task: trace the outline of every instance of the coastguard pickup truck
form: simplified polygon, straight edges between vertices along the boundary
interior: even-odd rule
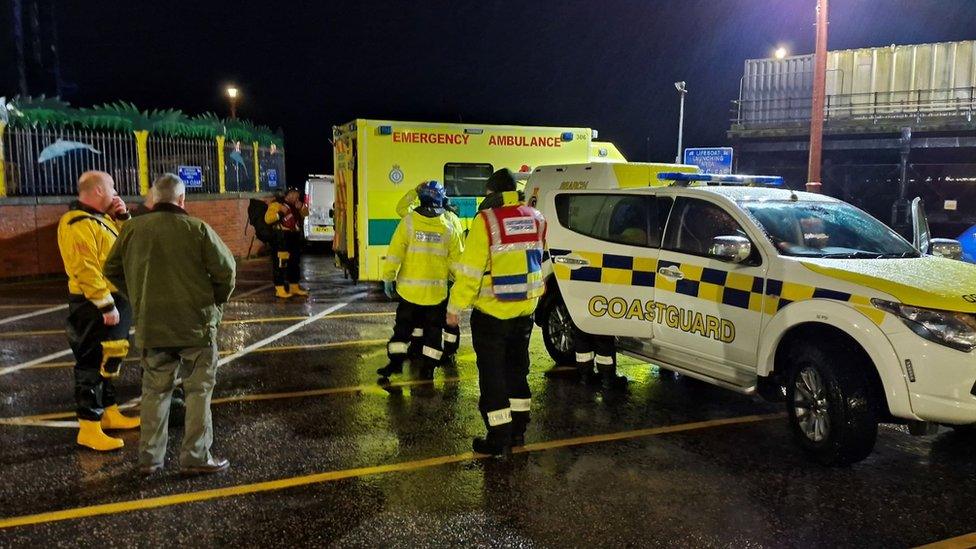
[[[548,351],[558,363],[573,363],[572,325],[587,333],[616,336],[619,351],[669,370],[745,394],[757,393],[770,400],[784,400],[794,438],[814,459],[827,465],[860,461],[873,450],[880,422],[907,423],[916,435],[941,424],[972,431],[976,414],[976,266],[926,253],[953,247],[943,242],[933,250],[926,240],[914,246],[875,218],[838,199],[768,186],[782,181],[778,177],[704,175],[691,166],[625,163],[537,167],[526,186],[527,201],[543,212],[548,221],[547,291],[536,314]]]

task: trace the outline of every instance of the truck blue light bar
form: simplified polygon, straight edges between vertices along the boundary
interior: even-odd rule
[[[739,175],[665,172],[658,174],[658,179],[665,181],[673,181],[679,185],[686,186],[694,182],[702,182],[707,184],[722,185],[763,186],[782,186],[784,182],[782,176]]]

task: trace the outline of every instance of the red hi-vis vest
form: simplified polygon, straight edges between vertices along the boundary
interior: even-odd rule
[[[489,239],[490,274],[493,294],[500,301],[522,301],[537,298],[543,295],[545,288],[542,269],[546,223],[541,213],[532,207],[521,205],[514,205],[486,210],[482,212],[487,228]]]

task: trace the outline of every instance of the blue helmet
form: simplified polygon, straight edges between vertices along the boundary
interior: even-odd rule
[[[431,180],[422,184],[418,190],[418,195],[421,205],[438,208],[442,207],[444,201],[446,197],[446,193],[443,184],[435,180]]]

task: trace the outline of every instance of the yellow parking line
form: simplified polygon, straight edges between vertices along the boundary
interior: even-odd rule
[[[404,472],[480,459],[488,456],[468,452],[460,454],[443,456],[404,462],[327,472],[172,495],[88,506],[43,513],[0,519],[0,529],[129,512],[273,491],[346,479],[396,472]],[[518,453],[528,453],[560,448],[711,428],[723,426],[753,423],[782,417],[782,413],[770,415],[754,415],[627,431],[587,437],[578,437],[533,444],[514,450]]]
[[[221,404],[237,402],[251,402],[320,396],[336,394],[358,393],[385,394],[383,388],[375,383],[371,385],[362,385],[315,389],[288,392],[247,394],[215,398],[211,399],[212,404]],[[21,425],[28,423],[67,419],[75,417],[75,412],[56,412],[27,416],[0,418],[0,424]],[[438,380],[404,380],[406,381],[391,382],[385,387],[406,387],[433,384]],[[456,383],[476,379],[476,375],[462,377],[445,377],[440,379],[441,384]],[[556,366],[549,371],[568,371],[575,370],[575,367],[564,367]]]
[[[7,338],[28,337],[35,336],[65,334],[65,329],[60,329],[39,330],[25,331],[20,331],[0,332],[0,338]]]
[[[918,547],[917,549],[968,549],[976,547],[976,532],[957,537],[948,539]]]
[[[388,339],[361,339],[327,343],[284,346],[266,347],[254,350],[249,354],[257,354],[279,352],[284,352],[353,346],[386,343]],[[72,361],[62,361],[39,364],[31,366],[24,370],[35,369],[48,369],[73,367],[75,363]],[[218,352],[220,356],[226,356],[238,351],[232,350],[223,350]],[[134,363],[140,360],[138,357],[130,357],[123,360],[127,363]]]

